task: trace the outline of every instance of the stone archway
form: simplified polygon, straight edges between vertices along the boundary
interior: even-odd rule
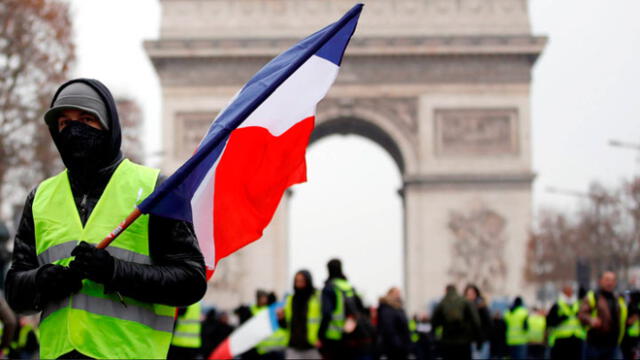
[[[363,118],[364,114],[356,109],[348,109],[332,108],[335,103],[330,100],[321,104],[315,128],[311,138],[308,151],[321,151],[313,147],[322,140],[334,136],[353,135],[372,143],[389,157],[385,165],[368,166],[367,171],[375,172],[365,177],[360,176],[360,180],[370,184],[371,177],[390,176],[389,173],[381,174],[378,169],[384,168],[393,173],[397,183],[391,187],[380,187],[375,196],[353,203],[353,192],[361,191],[359,186],[347,180],[341,187],[350,187],[352,192],[338,194],[330,201],[338,207],[349,204],[349,208],[344,215],[358,217],[361,211],[369,212],[373,208],[381,209],[378,201],[385,205],[386,218],[355,224],[344,225],[343,231],[348,232],[356,225],[360,230],[355,238],[343,237],[342,232],[336,232],[334,228],[316,229],[316,231],[325,231],[333,237],[342,238],[343,243],[350,243],[352,248],[360,248],[363,236],[371,236],[369,259],[365,261],[361,253],[350,253],[358,259],[348,257],[349,249],[343,247],[333,254],[344,260],[347,269],[359,269],[359,276],[362,280],[362,273],[373,274],[381,268],[369,269],[373,262],[389,266],[390,274],[401,274],[401,283],[397,279],[387,283],[388,286],[399,286],[406,289],[407,270],[404,262],[406,241],[404,196],[402,186],[407,164],[406,157],[411,156],[403,152],[396,137],[378,125],[370,118]],[[357,173],[363,174],[359,159],[352,159],[354,166],[329,175],[329,177],[344,179],[343,171],[350,171],[351,176],[358,177]],[[388,288],[366,289],[363,284],[357,284],[359,290],[368,294],[370,300],[379,297]],[[371,229],[376,227],[381,222],[387,221],[384,231],[394,229],[382,240],[379,233],[372,233]],[[294,210],[302,206],[300,200],[308,203],[309,199],[298,200],[298,190],[293,188],[293,197],[289,199]],[[292,220],[292,237],[289,241],[299,241],[294,232],[296,221]],[[388,126],[391,122],[378,115],[377,120]],[[313,171],[313,166],[318,164],[308,163],[309,172]],[[324,187],[324,192],[333,193],[333,191]],[[389,159],[395,169],[389,169]],[[319,180],[310,177],[309,183]],[[349,276],[357,276],[349,271]],[[381,249],[383,242],[386,250]],[[348,152],[355,149],[343,149]],[[390,276],[386,271],[383,276]],[[316,199],[322,203],[324,199]],[[345,152],[343,156],[350,157]],[[309,218],[305,221],[309,225]]]
[[[402,172],[405,215],[405,280],[409,311],[414,312],[441,295],[447,282],[463,283],[475,273],[454,260],[466,255],[461,247],[482,255],[485,249],[477,246],[478,238],[498,238],[493,256],[500,257],[485,271],[503,274],[495,294],[513,295],[525,291],[522,275],[526,240],[531,218],[531,189],[532,179],[529,103],[531,70],[547,39],[531,35],[526,0],[368,0],[357,32],[348,50],[335,85],[318,109],[316,135],[348,131],[365,132],[391,154]],[[353,4],[351,0],[161,0],[163,13],[160,40],[146,42],[145,47],[157,71],[162,85],[165,158],[163,169],[168,172],[178,166],[193,148],[213,117],[244,82],[268,60],[295,42],[303,34],[308,34],[335,19]],[[261,286],[283,291],[287,288],[287,201],[283,202],[265,237],[230,260],[228,266],[217,275],[212,298],[223,307],[251,300],[254,288]]]

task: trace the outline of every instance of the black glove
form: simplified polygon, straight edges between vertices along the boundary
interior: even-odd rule
[[[49,302],[58,301],[63,299],[79,291],[82,287],[82,276],[76,271],[64,266],[49,264],[43,266],[37,271],[35,280],[38,293],[36,302],[42,307]]]
[[[84,277],[99,283],[108,284],[111,280],[113,276],[115,259],[104,249],[98,249],[93,245],[83,241],[75,247],[71,253],[76,258],[70,263],[69,267],[79,272]]]

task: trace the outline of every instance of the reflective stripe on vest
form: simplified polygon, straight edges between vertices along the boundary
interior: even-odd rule
[[[340,340],[343,334],[346,317],[345,308],[345,298],[352,298],[354,294],[352,286],[344,279],[334,279],[332,282],[333,289],[336,294],[336,306],[332,314],[332,316],[326,331],[325,338],[332,340]]]
[[[316,291],[309,299],[307,305],[306,323],[307,341],[310,345],[315,347],[318,340],[318,334],[322,315],[321,310],[320,293]],[[291,322],[293,314],[293,309],[292,305],[293,299],[293,294],[286,297],[284,310],[285,318],[287,324],[286,335],[287,337],[286,344],[289,344],[291,329]]]
[[[546,326],[546,319],[544,316],[537,314],[531,314],[528,318],[527,323],[528,321],[528,339],[529,343],[539,344],[543,344],[544,342]]]
[[[40,265],[54,263],[59,260],[69,257],[71,252],[78,243],[75,241],[70,241],[65,243],[59,244],[49,248],[37,256]],[[121,260],[143,264],[151,265],[151,260],[149,256],[144,255],[124,249],[115,247],[107,247],[106,250],[113,256]]]
[[[85,279],[80,293],[56,303],[49,303],[44,309],[40,326],[41,337],[40,358],[56,358],[73,350],[95,358],[162,358],[166,356],[171,338],[175,308],[163,305],[146,303],[125,297],[122,301],[116,294],[105,294],[103,285]],[[114,172],[101,197],[83,227],[74,201],[66,171],[46,180],[39,185],[33,203],[33,213],[36,243],[36,254],[41,265],[50,263],[66,266],[72,261],[70,253],[77,241],[83,240],[94,244],[98,242],[132,211],[136,204],[153,191],[159,171],[123,160]],[[150,265],[148,235],[148,215],[142,215],[107,249],[111,254],[121,260]]]
[[[173,336],[171,344],[175,346],[190,348],[199,348],[201,345],[201,303],[199,302],[192,305],[187,308],[185,313],[177,318]]]
[[[619,316],[619,324],[618,344],[621,343],[624,336],[626,327],[627,311],[627,307],[623,297],[619,296],[618,298]],[[596,299],[594,291],[588,291],[587,296],[588,304],[592,310],[591,313],[591,317],[594,318],[598,317]]]
[[[526,344],[528,342],[528,338],[527,333],[524,328],[524,324],[528,315],[528,311],[523,307],[519,307],[511,311],[507,310],[504,315],[504,319],[506,323],[507,327],[506,338],[507,345],[511,346],[522,345]]]

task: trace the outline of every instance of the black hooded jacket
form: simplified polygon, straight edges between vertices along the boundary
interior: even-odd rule
[[[191,225],[185,222],[151,215],[149,219],[149,248],[152,265],[139,264],[116,259],[112,279],[104,288],[141,301],[176,306],[187,306],[201,299],[206,289],[205,269],[203,257],[199,250]],[[121,130],[114,99],[108,89],[99,81],[88,79],[77,79],[66,83],[59,88],[52,101],[52,107],[61,89],[74,82],[82,82],[89,85],[99,93],[107,107],[110,139],[109,146],[101,156],[103,161],[99,170],[90,173],[68,172],[73,195],[81,220],[85,223],[102,194],[114,171],[123,159],[120,149],[121,141]],[[6,297],[11,307],[18,313],[33,313],[41,310],[45,304],[38,303],[39,295],[36,286],[36,275],[39,268],[35,247],[34,221],[31,209],[37,188],[32,190],[27,197],[15,238],[12,265],[6,277]],[[55,145],[60,149],[57,127],[49,127]],[[62,161],[70,168],[64,156]]]
[[[309,271],[305,270],[301,270],[296,274],[300,274],[306,279],[306,287],[301,289],[295,288],[295,280],[294,283],[294,293],[292,296],[292,313],[291,324],[287,324],[290,328],[291,336],[289,342],[289,347],[299,350],[313,349],[316,345],[308,343],[307,331],[308,333],[307,324],[308,308],[309,300],[315,292],[313,285],[312,277]]]

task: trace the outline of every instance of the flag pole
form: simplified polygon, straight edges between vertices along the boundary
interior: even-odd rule
[[[99,249],[103,249],[108,246],[142,214],[140,210],[136,207],[122,222],[101,241],[101,242],[95,247]]]

